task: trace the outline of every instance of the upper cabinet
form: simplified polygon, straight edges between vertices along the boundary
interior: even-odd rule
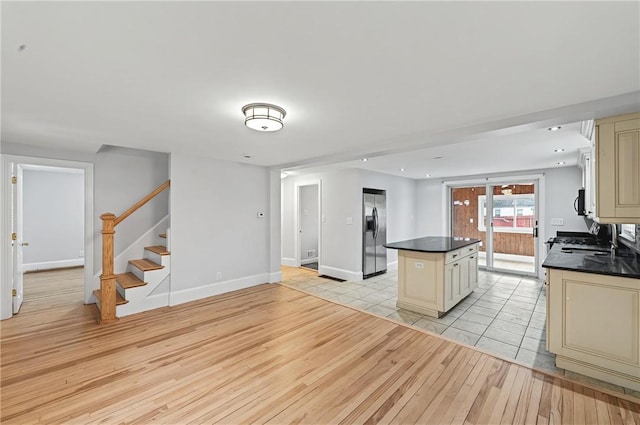
[[[598,220],[602,223],[640,223],[640,113],[631,114],[596,120],[596,200]]]

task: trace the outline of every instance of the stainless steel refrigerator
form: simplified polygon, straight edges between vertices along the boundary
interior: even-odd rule
[[[385,273],[387,266],[387,261],[386,248],[383,246],[386,242],[386,191],[382,190],[363,188],[363,278],[368,278],[377,275]]]

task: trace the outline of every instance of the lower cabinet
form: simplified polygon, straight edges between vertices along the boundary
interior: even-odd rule
[[[435,253],[408,251],[400,250],[398,254],[398,307],[417,312],[434,317],[439,317],[458,303],[477,287],[477,259],[478,243],[450,253]]]
[[[548,305],[547,318],[548,351],[556,354],[556,366],[639,391],[640,391],[640,280],[613,276],[548,269],[547,274],[548,291],[547,298]]]

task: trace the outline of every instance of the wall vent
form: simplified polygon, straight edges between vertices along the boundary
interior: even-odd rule
[[[307,250],[307,258],[312,258],[316,256],[316,250]]]

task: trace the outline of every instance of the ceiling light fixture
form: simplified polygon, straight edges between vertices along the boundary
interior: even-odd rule
[[[257,131],[266,132],[278,131],[283,128],[283,120],[287,112],[282,108],[275,105],[264,103],[253,103],[243,106],[242,111],[245,116],[245,125],[250,128]]]
[[[556,131],[561,129],[561,126],[554,126],[547,129],[550,131]]]
[[[563,148],[558,148],[560,149],[555,149],[554,152],[558,153],[563,152],[566,150]]]
[[[567,162],[563,161],[559,161],[558,163],[557,161],[557,165],[563,165]]]

